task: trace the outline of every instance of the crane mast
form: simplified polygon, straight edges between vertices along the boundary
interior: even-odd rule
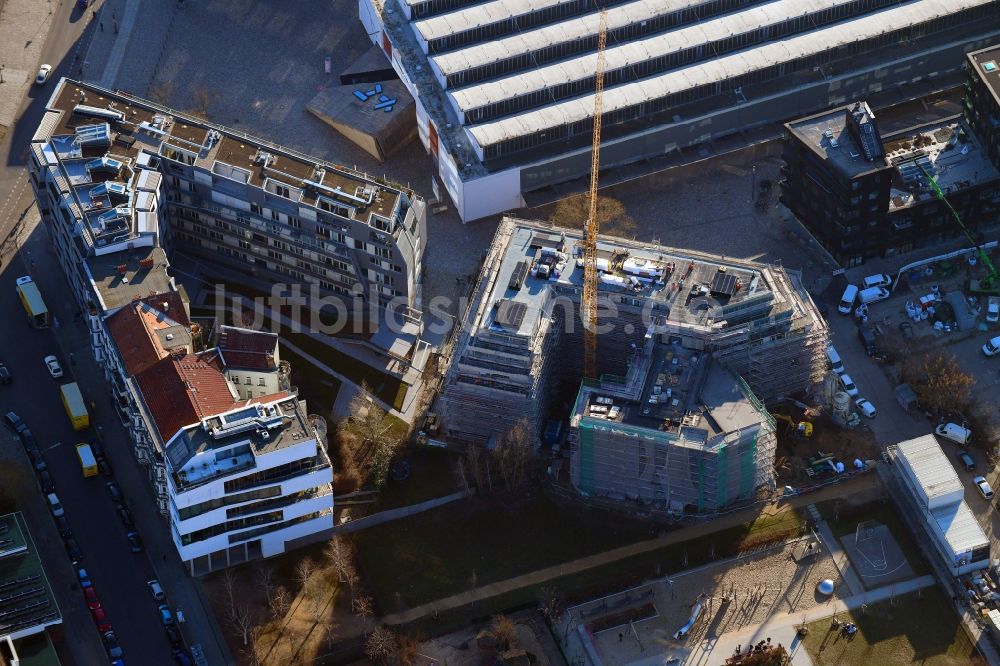
[[[600,162],[600,152],[602,121],[602,105],[606,56],[605,51],[607,31],[607,19],[606,10],[602,8],[600,12],[596,65],[591,168],[589,195],[589,209],[584,232],[584,279],[582,312],[583,318],[585,351],[584,366],[584,379],[594,380],[598,378],[597,362],[598,292],[597,249],[598,223],[597,214],[597,191]]]

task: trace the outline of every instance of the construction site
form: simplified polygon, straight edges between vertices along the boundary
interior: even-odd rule
[[[589,373],[584,367],[587,327],[581,319],[585,244],[581,231],[507,217],[502,221],[489,251],[445,374],[437,407],[446,439],[489,445],[499,440],[521,419],[536,440],[547,420],[566,414],[564,405],[572,405],[568,438],[573,482],[580,492],[713,509],[748,496],[755,488],[772,483],[776,425],[763,403],[791,394],[809,391],[826,375],[827,326],[794,272],[770,266],[603,236],[595,244],[599,306],[596,365]]]

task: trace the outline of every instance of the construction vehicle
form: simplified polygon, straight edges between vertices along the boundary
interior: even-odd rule
[[[600,161],[600,150],[602,119],[602,106],[606,57],[605,51],[607,32],[607,14],[603,7],[600,13],[595,80],[595,89],[591,173],[589,193],[589,210],[584,233],[584,280],[582,304],[582,316],[584,331],[584,379],[595,381],[598,377],[597,364],[598,306],[597,292],[598,286],[597,251],[598,222],[597,215],[597,190]]]
[[[797,422],[790,417],[779,413],[771,413],[771,416],[777,420],[786,423],[794,436],[806,438],[812,437],[813,433],[813,424],[807,421]]]
[[[978,256],[988,271],[987,276],[980,280],[970,279],[968,289],[970,293],[993,295],[1000,295],[1000,273],[992,262],[988,254],[980,245],[946,197],[936,180],[919,161],[914,162],[921,172],[938,199],[944,203],[968,240],[978,252]]]

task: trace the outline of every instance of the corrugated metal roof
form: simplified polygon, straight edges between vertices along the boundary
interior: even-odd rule
[[[482,4],[478,4],[416,22],[413,25],[419,36],[425,40],[430,41],[530,13],[569,2],[575,2],[575,0],[494,0]]]
[[[918,0],[910,3],[870,14],[810,32],[761,45],[751,49],[606,90],[604,94],[603,109],[606,114],[700,86],[724,80],[877,36],[898,27],[922,23],[971,8],[989,4],[996,0]],[[587,94],[574,99],[465,129],[480,148],[580,121],[592,117],[594,106],[593,94]]]
[[[854,0],[778,0],[768,3],[644,39],[611,46],[606,49],[606,71],[613,71],[703,44],[709,43],[786,21],[792,18],[849,3]],[[492,103],[546,89],[552,86],[574,81],[592,80],[597,66],[597,53],[593,52],[528,71],[514,73],[506,77],[456,90],[450,93],[457,111],[463,112]]]
[[[903,458],[903,462],[911,471],[917,482],[922,488],[927,500],[933,504],[933,500],[956,494],[960,499],[964,493],[963,487],[953,467],[933,435],[928,434],[920,437],[902,442],[897,445],[898,456]]]
[[[554,45],[596,35],[599,30],[599,14],[595,13],[516,34],[503,38],[476,44],[432,57],[430,61],[441,74],[445,76]],[[622,27],[637,23],[693,6],[704,4],[704,0],[637,0],[637,1],[607,9],[607,28],[609,32]]]
[[[965,554],[990,542],[973,513],[963,499],[957,503],[939,507],[931,512],[936,526],[939,532],[952,551],[952,556]]]

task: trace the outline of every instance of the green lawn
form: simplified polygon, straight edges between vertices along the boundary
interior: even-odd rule
[[[817,507],[832,531],[839,538],[846,536],[852,538],[856,531],[859,521],[875,521],[887,526],[898,544],[916,576],[931,573],[924,559],[913,535],[905,523],[898,515],[893,504],[888,500],[870,502],[862,505],[848,505],[837,500],[818,503]]]
[[[509,511],[494,501],[479,499],[462,501],[400,521],[389,523],[353,535],[364,573],[383,614],[393,612],[402,607],[411,607],[468,590],[474,569],[479,586],[654,537],[655,524],[560,502],[541,496]],[[742,542],[797,535],[802,519],[792,510],[743,525],[675,544],[551,581],[564,595],[584,599],[599,593],[736,554]],[[482,605],[501,610],[534,601],[538,589],[531,587],[511,593]],[[481,607],[456,612],[456,622],[476,616]]]
[[[418,445],[412,445],[402,451],[402,457],[408,460],[411,466],[411,473],[408,479],[397,481],[388,478],[385,486],[379,493],[377,503],[373,510],[378,511],[415,504],[428,500],[448,495],[461,489],[454,471],[455,454],[450,451],[437,448]]]
[[[937,587],[923,589],[922,598],[913,593],[899,597],[894,607],[887,601],[869,605],[865,613],[855,609],[849,617],[860,629],[853,640],[848,640],[831,628],[831,617],[808,624],[809,632],[803,643],[815,665],[868,664],[889,666],[919,663],[928,666],[955,666],[979,663],[976,653],[948,599]],[[848,620],[843,614],[839,619]]]

